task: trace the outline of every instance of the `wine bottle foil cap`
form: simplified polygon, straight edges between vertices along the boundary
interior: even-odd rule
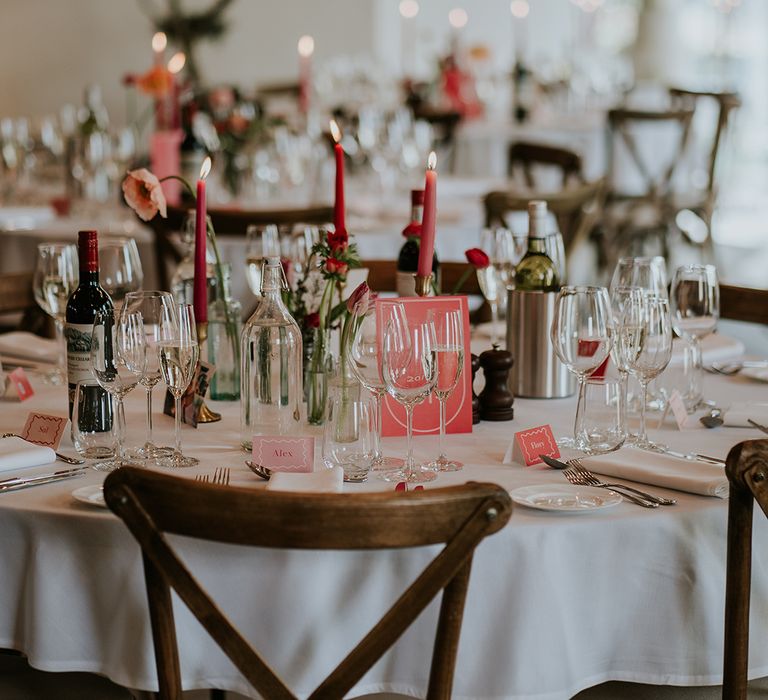
[[[528,210],[529,216],[541,217],[547,215],[547,202],[543,200],[533,200],[528,202]]]
[[[96,230],[82,230],[78,232],[78,249],[80,265],[80,269],[90,272],[94,272],[98,271],[98,235]]]
[[[412,206],[423,206],[425,199],[425,193],[423,189],[412,189],[411,192],[411,200]]]
[[[269,256],[267,257],[266,258],[266,264],[272,266],[279,266],[281,265],[281,261],[280,257],[276,256]]]

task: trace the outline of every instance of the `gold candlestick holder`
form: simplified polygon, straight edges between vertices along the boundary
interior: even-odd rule
[[[417,296],[421,297],[430,296],[432,289],[432,280],[433,276],[431,272],[430,274],[425,276],[417,274],[415,276],[415,291]]]
[[[203,399],[198,412],[198,424],[203,423],[211,423],[220,421],[222,417],[220,413],[217,413],[211,410]],[[208,330],[208,321],[204,322],[197,322],[196,325],[198,344],[202,355],[202,348],[207,340]]]

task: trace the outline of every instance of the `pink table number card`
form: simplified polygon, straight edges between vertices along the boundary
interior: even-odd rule
[[[472,406],[469,314],[466,296],[457,296],[419,297],[407,297],[395,299],[380,299],[376,300],[377,329],[380,357],[383,350],[383,342],[386,320],[389,316],[389,308],[394,304],[400,303],[405,306],[406,314],[409,321],[418,322],[426,319],[430,310],[435,312],[459,309],[463,324],[464,346],[462,372],[456,387],[446,403],[446,433],[472,433]],[[413,432],[415,436],[439,433],[439,406],[436,396],[432,395],[415,407],[413,418]],[[386,437],[406,435],[406,410],[390,396],[385,394],[382,409],[382,434]]]
[[[560,458],[560,452],[550,425],[543,425],[515,433],[511,448],[505,456],[504,463],[508,464],[513,462],[527,466],[532,466],[542,462],[540,455],[556,458]]]
[[[290,472],[294,473],[303,472],[312,472],[314,464],[314,437],[261,436],[252,436],[252,458],[255,463],[274,471]]]
[[[66,416],[57,415],[53,415],[31,412],[28,416],[23,429],[20,435],[24,440],[56,450],[69,420]]]
[[[22,402],[32,397],[34,393],[28,377],[25,371],[22,367],[18,367],[8,374],[9,387],[18,397],[21,402]]]

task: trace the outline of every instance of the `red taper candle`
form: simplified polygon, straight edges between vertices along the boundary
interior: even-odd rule
[[[206,157],[202,165],[197,185],[195,236],[193,303],[196,323],[207,323],[207,264],[206,260],[207,242],[207,222],[206,189],[205,179],[210,171],[211,165],[210,157]]]
[[[427,170],[425,176],[424,205],[419,255],[417,270],[419,276],[428,277],[432,272],[435,238],[436,210],[436,189],[437,183],[436,162],[436,155],[434,151],[429,154]]]
[[[330,127],[331,133],[335,142],[334,149],[336,169],[335,186],[334,225],[336,232],[346,231],[345,220],[344,179],[344,152],[341,145],[341,132],[335,120],[330,120]]]

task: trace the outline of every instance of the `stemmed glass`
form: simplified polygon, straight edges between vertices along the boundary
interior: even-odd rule
[[[654,296],[642,295],[633,299],[626,307],[620,323],[622,338],[621,343],[627,358],[629,371],[636,377],[641,387],[640,430],[634,446],[655,451],[664,451],[664,446],[648,441],[645,416],[649,382],[663,371],[670,361],[672,350],[672,331],[669,306],[669,301],[665,298]]]
[[[261,277],[263,261],[266,257],[280,257],[280,246],[277,225],[270,224],[265,226],[253,225],[247,226],[246,249],[246,275],[248,284],[254,296],[261,296]]]
[[[579,391],[573,439],[559,438],[558,444],[575,447],[587,452],[589,442],[584,425],[585,396],[586,384],[589,375],[603,363],[609,354],[613,340],[613,321],[607,289],[603,287],[585,286],[566,286],[561,289],[555,303],[555,314],[550,333],[554,350],[567,369],[578,377]]]
[[[612,289],[610,295],[612,310],[615,326],[614,341],[611,352],[611,356],[619,373],[620,381],[620,388],[621,416],[626,417],[627,407],[629,369],[630,355],[633,349],[627,344],[631,337],[631,331],[625,332],[625,312],[633,305],[639,304],[646,292],[642,288],[627,286],[619,286]],[[627,430],[625,442],[630,445],[638,437]]]
[[[45,377],[51,384],[58,385],[63,383],[66,379],[64,325],[68,298],[78,285],[79,275],[77,249],[73,244],[39,244],[33,286],[35,300],[40,307],[54,319],[58,346],[58,358],[56,368]]]
[[[125,429],[125,421],[123,399],[138,383],[146,368],[146,343],[141,313],[125,314],[116,321],[113,309],[97,312],[94,319],[91,349],[91,361],[97,383],[117,400],[117,444],[116,459],[96,464],[94,468],[103,471],[108,471],[127,465],[123,448]]]
[[[200,462],[197,458],[184,456],[182,452],[180,431],[181,423],[181,398],[194,376],[199,355],[199,351],[193,307],[186,304],[177,304],[173,309],[162,309],[159,327],[158,345],[161,372],[164,380],[175,401],[175,449],[172,455],[158,460],[160,466],[175,468],[194,466]]]
[[[143,283],[143,271],[135,239],[123,237],[106,237],[99,240],[99,263],[100,283],[103,289],[109,294],[117,307],[124,299],[127,293],[140,290]]]
[[[515,242],[511,231],[504,228],[482,229],[480,247],[489,256],[490,264],[486,267],[477,269],[478,282],[482,293],[491,308],[492,323],[491,332],[492,345],[498,342],[498,332],[499,310],[506,310],[506,302],[507,286],[513,283],[514,270],[515,264],[520,260],[515,261]]]
[[[153,442],[152,405],[152,391],[161,378],[158,344],[160,337],[160,323],[164,315],[173,315],[174,300],[170,292],[156,291],[139,291],[127,293],[121,312],[121,318],[137,313],[141,314],[147,350],[146,370],[139,381],[146,393],[147,403],[147,429],[145,444],[135,450],[134,456],[143,459],[153,459],[171,454],[173,450],[169,447],[158,447]]]
[[[376,432],[377,436],[376,451],[372,469],[387,469],[401,467],[405,463],[401,459],[383,456],[381,449],[382,431],[382,400],[387,391],[382,371],[382,345],[377,330],[375,305],[371,305],[363,316],[355,315],[356,328],[352,340],[346,345],[347,361],[350,369],[357,379],[374,396]]]
[[[624,257],[620,258],[614,270],[610,286],[611,293],[618,287],[634,287],[643,289],[653,296],[667,297],[667,281],[664,257],[658,256],[652,257]]]
[[[447,457],[445,453],[446,411],[446,403],[458,384],[462,372],[464,360],[464,349],[463,326],[460,311],[455,309],[436,313],[435,322],[436,349],[437,371],[437,381],[434,392],[439,404],[439,456],[430,466],[440,471],[457,471],[463,467],[462,463]]]
[[[685,368],[688,375],[688,386],[683,398],[689,411],[695,410],[704,402],[701,385],[702,371],[702,357],[700,340],[715,330],[719,314],[719,287],[716,269],[713,265],[686,265],[677,268],[672,280],[671,291],[671,310],[673,330],[687,342],[687,354]]]
[[[434,389],[437,381],[436,343],[434,325],[431,319],[421,322],[414,322],[407,319],[404,306],[398,304],[393,306],[386,321],[383,344],[382,372],[387,392],[406,409],[407,455],[403,469],[383,473],[381,477],[388,481],[422,482],[435,480],[435,472],[415,463],[413,455],[413,408],[427,399]]]

